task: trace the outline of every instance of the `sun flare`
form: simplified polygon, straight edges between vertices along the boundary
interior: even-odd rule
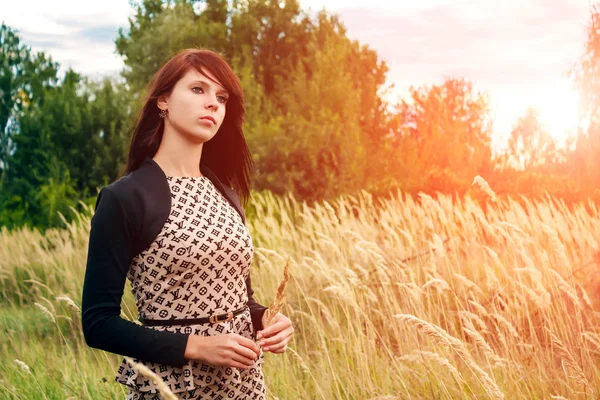
[[[580,110],[579,103],[579,94],[569,81],[560,81],[537,94],[537,100],[535,104],[531,104],[539,111],[540,120],[547,129],[549,133],[557,142],[562,143],[570,136],[574,134],[578,123]]]

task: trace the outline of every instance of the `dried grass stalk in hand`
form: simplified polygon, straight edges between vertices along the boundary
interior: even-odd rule
[[[285,296],[284,291],[286,286],[289,279],[289,257],[284,268],[284,274],[283,278],[279,284],[275,298],[268,308],[265,312],[264,328],[270,326],[275,316],[283,307],[285,303]]]

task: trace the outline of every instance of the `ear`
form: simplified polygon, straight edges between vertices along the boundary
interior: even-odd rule
[[[159,109],[163,110],[168,109],[168,96],[164,95],[161,95],[157,100],[157,105]]]

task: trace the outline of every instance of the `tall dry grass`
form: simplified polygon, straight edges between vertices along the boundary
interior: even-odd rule
[[[489,398],[493,399],[598,398],[599,392],[600,323],[598,317],[600,278],[595,260],[600,230],[600,218],[595,204],[581,204],[571,209],[555,199],[540,201],[495,199],[483,207],[469,198],[461,200],[423,195],[416,198],[399,194],[379,203],[365,192],[312,206],[268,193],[255,193],[248,214],[256,252],[252,273],[257,299],[266,304],[275,296],[284,267],[290,259],[285,308],[281,310],[295,322],[295,336],[284,356],[266,353],[265,372],[270,399],[370,399]],[[124,389],[112,381],[119,357],[87,348],[81,336],[78,309],[86,256],[89,215],[81,215],[65,229],[49,231],[46,235],[27,229],[0,232],[0,326],[6,334],[0,340],[0,398],[124,398]],[[123,316],[133,319],[136,312],[129,292],[125,296]]]

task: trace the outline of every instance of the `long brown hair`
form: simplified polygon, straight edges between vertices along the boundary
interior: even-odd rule
[[[147,94],[143,100],[144,104],[136,121],[130,145],[126,173],[130,173],[138,168],[146,156],[151,158],[156,154],[164,133],[164,121],[159,116],[157,101],[160,96],[169,94],[175,85],[190,68],[194,68],[203,75],[202,69],[208,70],[229,93],[224,120],[215,136],[204,144],[200,164],[209,167],[221,181],[236,190],[244,203],[250,195],[250,172],[253,167],[253,162],[242,129],[245,110],[243,102],[243,93],[239,79],[222,56],[210,50],[190,48],[179,51],[158,70],[148,84]]]

